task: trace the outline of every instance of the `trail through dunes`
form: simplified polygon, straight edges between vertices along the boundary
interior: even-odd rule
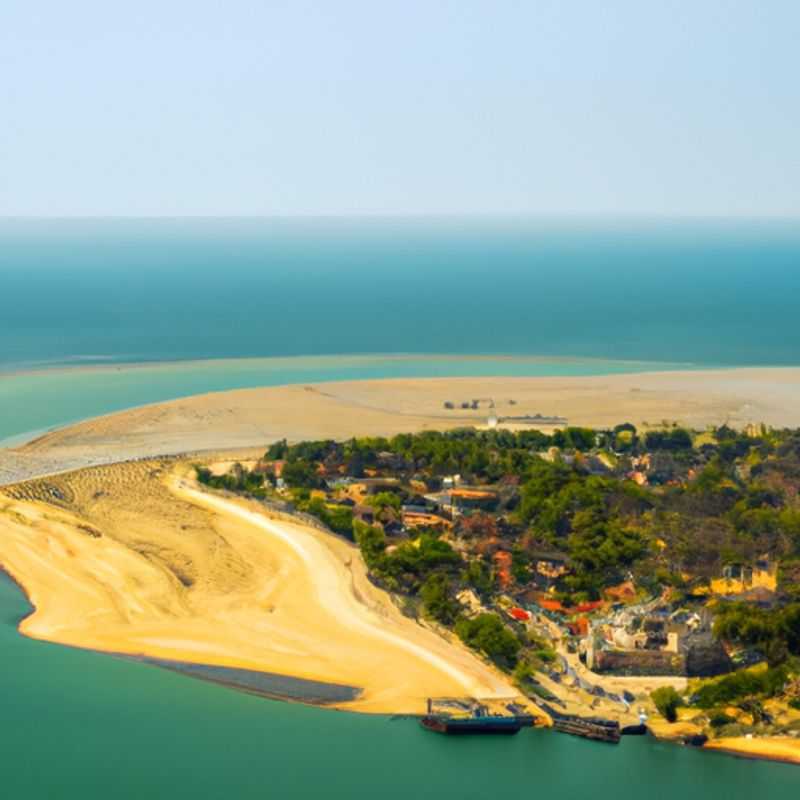
[[[267,517],[258,505],[207,494],[169,463],[152,461],[96,468],[7,488],[0,496],[0,564],[25,588],[37,610],[19,626],[27,636],[118,653],[288,675],[312,681],[359,687],[359,698],[336,705],[364,711],[407,713],[422,712],[426,696],[510,697],[516,692],[506,679],[456,642],[450,642],[402,615],[388,596],[369,582],[359,551],[343,539],[300,524]]]

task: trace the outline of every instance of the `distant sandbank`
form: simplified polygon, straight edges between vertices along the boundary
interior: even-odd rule
[[[570,424],[603,427],[629,420],[641,428],[674,421],[695,428],[724,424],[742,426],[752,422],[780,427],[800,425],[800,367],[637,373],[579,377],[439,378],[364,380],[237,390],[199,395],[99,417],[50,432],[19,447],[0,449],[0,485],[87,466],[169,454],[261,447],[278,439],[330,438],[341,439],[356,435],[378,435],[486,424],[490,399],[499,418],[539,414],[566,418]],[[461,408],[461,403],[481,399],[478,409]]]

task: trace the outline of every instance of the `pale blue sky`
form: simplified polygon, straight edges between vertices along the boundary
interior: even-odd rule
[[[371,1],[168,0],[116,3],[105,0],[4,0],[0,12],[0,215],[205,215],[471,213],[800,215],[800,3],[796,0],[537,0]]]

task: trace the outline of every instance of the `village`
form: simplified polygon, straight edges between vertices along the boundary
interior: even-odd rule
[[[763,644],[721,635],[714,629],[719,610],[743,606],[756,610],[776,609],[787,602],[779,582],[780,548],[756,553],[751,541],[738,559],[729,555],[701,564],[695,553],[696,570],[675,563],[675,544],[659,531],[653,506],[664,497],[685,496],[717,470],[720,444],[707,435],[675,429],[640,438],[629,424],[604,432],[565,428],[552,434],[508,433],[492,423],[487,431],[458,434],[429,434],[345,443],[274,444],[263,460],[218,478],[232,486],[250,483],[251,491],[316,519],[359,544],[375,581],[395,595],[405,611],[428,624],[452,629],[469,644],[513,674],[522,691],[557,713],[597,714],[626,723],[660,724],[652,694],[665,686],[682,696],[692,681],[713,679],[749,668],[767,668]],[[531,510],[532,475],[547,475],[549,499],[560,482],[576,493],[591,485],[624,509],[606,514],[616,525],[615,513],[642,532],[633,555],[622,549],[597,565],[579,549],[575,532],[581,511],[570,510],[572,535],[545,535],[541,507]],[[470,642],[469,621],[484,624],[497,618],[515,639],[514,645],[496,653]],[[736,447],[751,456],[746,463],[734,457],[728,472],[746,484],[763,431],[757,428],[735,435]],[[708,732],[707,718],[682,729],[699,736]],[[799,719],[787,704],[782,719],[792,725]],[[725,492],[730,478],[713,475]],[[574,499],[593,508],[597,500]],[[459,472],[446,469],[460,464],[467,468]],[[740,724],[729,714],[730,726]]]

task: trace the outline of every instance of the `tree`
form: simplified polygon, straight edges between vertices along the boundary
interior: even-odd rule
[[[462,574],[462,580],[472,588],[480,595],[486,595],[490,593],[494,585],[494,578],[491,572],[483,561],[478,559],[474,559],[469,562],[466,569]]]
[[[499,666],[508,669],[514,666],[521,646],[519,640],[503,623],[498,615],[490,613],[480,615],[473,619],[461,618],[456,624],[456,633],[469,647],[483,652]]]
[[[286,458],[289,449],[285,438],[271,444],[265,455],[265,460],[272,461]]]
[[[399,496],[392,492],[379,492],[367,498],[366,504],[373,508],[378,514],[388,508],[399,512],[401,505],[401,500]]]
[[[447,576],[441,573],[433,573],[425,581],[420,590],[420,595],[422,599],[425,613],[434,619],[446,625],[453,624],[461,609],[460,603],[451,596],[451,587]]]
[[[668,431],[650,431],[645,434],[645,445],[648,450],[686,450],[692,448],[692,438],[690,433],[686,429],[680,428],[675,428]]]
[[[670,686],[666,686],[657,689],[652,692],[650,696],[658,711],[668,722],[673,723],[677,720],[677,709],[683,704],[683,700],[676,690]]]
[[[355,539],[360,549],[368,568],[373,569],[379,566],[382,559],[385,555],[386,541],[384,532],[379,528],[367,525],[359,521],[354,521],[353,526]]]
[[[303,459],[296,459],[285,462],[281,475],[287,486],[297,488],[319,488],[323,486],[324,482],[316,469],[315,465]]]

